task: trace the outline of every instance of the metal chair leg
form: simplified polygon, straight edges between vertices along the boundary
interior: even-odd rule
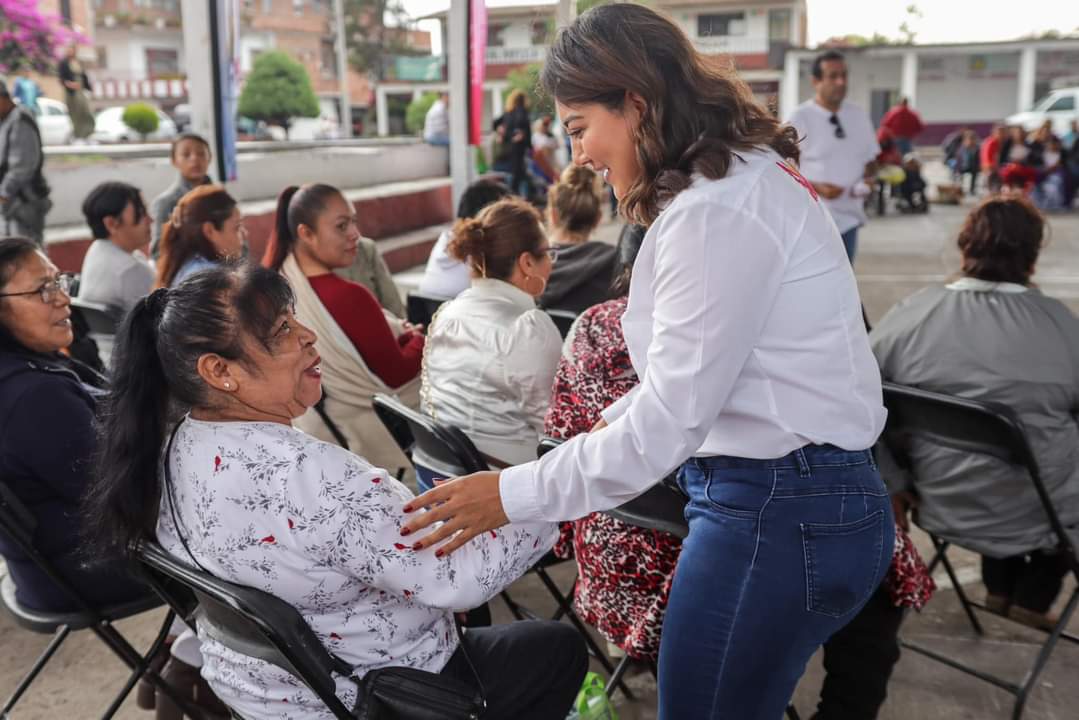
[[[621,659],[610,676],[610,680],[606,690],[608,697],[612,697],[618,686],[623,684],[622,679],[632,662],[632,659],[627,655]]]
[[[984,635],[984,631],[979,620],[977,618],[972,605],[958,580],[957,576],[946,554],[948,543],[941,540],[935,536],[930,535],[942,564],[943,564],[955,591],[970,622],[976,633],[980,636]]]
[[[1079,603],[1079,587],[1072,594],[1064,610],[1038,655],[1034,664],[1023,680],[1017,693],[1017,697],[1012,716],[1013,720],[1020,720],[1024,711],[1025,703],[1038,678],[1060,638],[1062,633],[1067,626]]]
[[[7,718],[9,713],[62,644],[71,631],[68,626],[61,626],[57,630],[53,638],[26,675],[19,684],[0,710],[0,718]]]

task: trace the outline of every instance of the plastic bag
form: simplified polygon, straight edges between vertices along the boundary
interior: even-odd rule
[[[606,693],[605,681],[598,673],[588,672],[585,677],[583,684],[574,702],[573,708],[566,720],[618,720],[617,715]]]

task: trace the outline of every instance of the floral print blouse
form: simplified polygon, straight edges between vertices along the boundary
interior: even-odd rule
[[[479,606],[519,577],[550,548],[558,534],[554,523],[510,525],[476,539],[446,558],[437,558],[432,550],[414,552],[398,531],[404,521],[403,506],[414,495],[391,476],[350,452],[283,425],[258,422],[207,422],[186,418],[179,427],[168,459],[173,483],[163,491],[157,528],[158,540],[166,550],[183,561],[193,562],[180,540],[169,503],[172,498],[180,532],[199,564],[219,578],[269,592],[295,606],[327,648],[354,667],[357,677],[384,666],[406,666],[440,672],[458,646],[451,611]],[[271,664],[233,652],[199,632],[205,663],[201,672],[219,697],[246,718],[328,719],[332,715],[298,679]],[[338,695],[349,708],[355,703],[356,687],[343,676],[337,680]]]

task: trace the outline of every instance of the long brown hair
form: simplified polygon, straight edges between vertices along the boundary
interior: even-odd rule
[[[737,76],[729,62],[700,55],[677,24],[654,10],[632,3],[618,3],[593,7],[560,32],[547,54],[540,80],[542,87],[559,102],[570,105],[598,103],[615,112],[622,112],[629,91],[641,96],[646,104],[634,137],[642,174],[620,200],[620,211],[632,222],[648,225],[656,218],[662,206],[690,184],[694,172],[714,180],[725,176],[738,152],[769,146],[785,159],[796,161],[799,155],[796,130],[784,125],[756,101],[747,85]]]
[[[210,222],[219,231],[238,205],[235,200],[221,185],[202,185],[191,190],[179,200],[163,229],[160,244],[160,255],[157,265],[157,276],[155,287],[170,287],[179,269],[193,257],[200,256],[208,260],[220,260],[221,256],[202,231],[203,223]]]

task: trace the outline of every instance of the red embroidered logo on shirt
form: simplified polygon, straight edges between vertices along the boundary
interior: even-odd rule
[[[819,196],[812,184],[801,175],[799,171],[788,164],[783,162],[776,162],[777,166],[783,170],[800,184],[807,189],[815,201],[819,201]]]

